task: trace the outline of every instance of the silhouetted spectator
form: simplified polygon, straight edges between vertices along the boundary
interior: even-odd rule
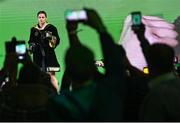
[[[96,96],[96,101],[94,113],[94,117],[95,121],[122,121],[123,113],[123,104],[124,98],[126,94],[126,86],[125,82],[126,77],[125,68],[123,64],[123,60],[125,56],[125,52],[122,46],[117,45],[115,44],[113,39],[109,33],[108,32],[106,28],[98,14],[93,10],[91,10],[87,9],[86,11],[88,16],[88,20],[83,23],[91,27],[96,30],[99,36],[103,54],[104,58],[105,77],[103,80],[102,84],[98,84],[98,86]]]
[[[66,67],[64,75],[63,86],[62,91],[61,89],[60,95],[56,96],[49,101],[49,114],[52,121],[86,121],[88,118],[88,114],[92,104],[95,94],[96,87],[96,83],[94,79],[94,74],[96,70],[96,67],[94,63],[94,55],[91,50],[81,44],[75,32],[70,34],[70,33],[77,25],[77,23],[73,22],[67,22],[67,28],[69,36],[70,46],[70,47],[67,51],[65,57],[65,63]],[[70,92],[69,88],[71,84],[72,89]],[[64,85],[66,85],[65,89]]]
[[[83,46],[80,41],[77,35],[78,31],[78,23],[75,21],[67,21],[66,27],[67,29],[69,41],[70,47],[74,48],[73,47],[77,48],[75,47],[80,48],[78,47]],[[71,84],[72,86],[72,81],[68,76],[68,74],[66,70],[65,70],[62,81],[61,86],[60,92],[61,91],[66,90],[70,90]],[[100,81],[103,77],[104,76],[100,73],[99,73],[97,69],[94,72],[94,74],[93,79],[98,82],[100,82]],[[80,58],[76,60],[81,60],[81,58]]]
[[[1,73],[1,81],[0,83],[2,91],[6,89],[10,88],[14,86],[16,86],[17,82],[16,81],[18,62],[17,54],[12,52],[13,53],[10,53],[6,54],[6,55],[3,67],[1,70],[0,75]]]
[[[28,54],[26,54],[24,61],[20,62],[24,65],[23,66],[20,70],[20,75],[17,81],[18,83],[14,86],[10,88],[6,88],[2,93],[1,95],[0,108],[0,121],[48,121],[46,106],[49,97],[55,94],[56,90],[52,91],[52,89],[44,83],[49,82],[51,85],[50,78],[48,74],[49,77],[43,78],[43,74],[37,66],[33,64]],[[14,59],[17,59],[17,54],[15,58],[14,56]],[[14,61],[12,58],[11,60]]]
[[[135,31],[135,32],[140,40],[141,46],[143,51],[146,58],[149,69],[150,75],[152,79],[149,83],[150,92],[146,96],[140,112],[140,120],[143,121],[180,121],[179,114],[180,116],[180,79],[175,76],[173,72],[174,50],[169,46],[165,44],[160,44],[146,45],[147,41],[144,35],[144,33],[145,29],[143,24],[142,24],[139,29]]]
[[[138,116],[139,109],[143,101],[145,96],[146,96],[149,91],[148,84],[149,79],[149,75],[143,73],[143,72],[136,68],[131,65],[128,60],[126,56],[124,59],[124,65],[126,68],[126,73],[127,81],[126,79],[127,91],[127,96],[126,94],[124,103],[123,108],[123,121],[138,121],[138,120],[139,114]]]

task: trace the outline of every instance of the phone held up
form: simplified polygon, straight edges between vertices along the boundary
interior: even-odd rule
[[[87,14],[85,10],[81,9],[83,10],[67,10],[65,13],[65,18],[69,21],[85,21],[89,18],[87,18]]]
[[[133,12],[131,13],[132,21],[132,28],[136,30],[137,29],[139,29],[140,24],[141,26],[142,20],[142,16],[140,11],[136,11],[138,12]]]
[[[12,53],[16,53],[18,55],[18,59],[19,61],[23,61],[25,59],[26,51],[26,46],[25,41],[9,41],[5,42],[6,55],[7,54]]]

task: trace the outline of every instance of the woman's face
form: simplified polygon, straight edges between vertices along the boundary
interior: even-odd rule
[[[38,15],[38,22],[39,24],[43,24],[46,23],[46,18],[45,14],[42,13]]]

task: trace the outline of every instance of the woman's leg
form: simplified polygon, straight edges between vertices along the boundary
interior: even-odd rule
[[[59,89],[59,86],[57,78],[55,76],[55,72],[48,72],[51,78],[51,82],[53,86],[57,91],[58,93]]]

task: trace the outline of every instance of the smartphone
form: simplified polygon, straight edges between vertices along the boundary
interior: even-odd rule
[[[141,12],[137,11],[139,12],[132,12],[131,15],[132,19],[132,23],[134,26],[138,26],[142,23],[141,20],[142,19]]]
[[[26,52],[26,46],[25,41],[18,41],[15,46],[15,51],[18,56],[19,61],[20,60],[23,60],[25,56]]]
[[[85,10],[67,10],[65,13],[65,18],[70,21],[86,21],[87,19],[87,14]]]

